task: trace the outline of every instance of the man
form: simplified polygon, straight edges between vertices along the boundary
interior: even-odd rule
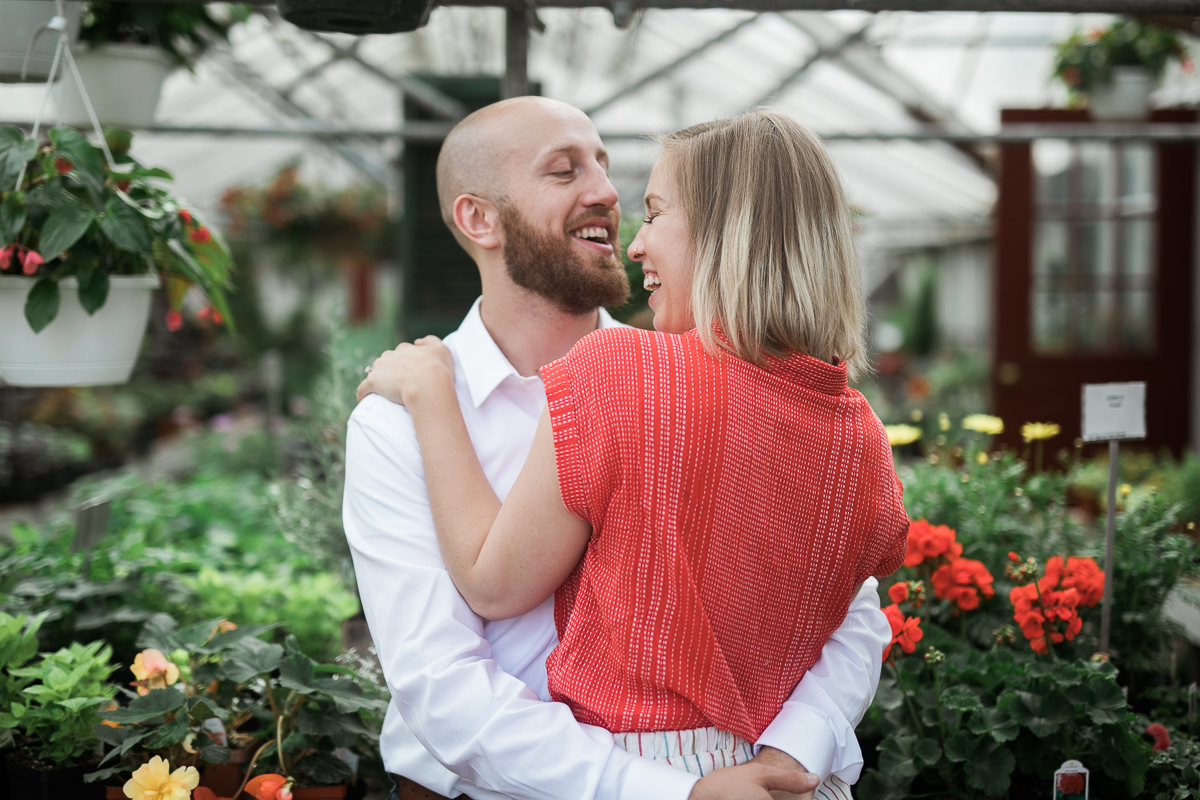
[[[406,410],[372,394],[355,411],[349,424],[344,519],[365,612],[393,696],[380,741],[385,764],[397,780],[399,798],[467,795],[474,800],[740,800],[768,796],[759,784],[738,784],[741,774],[721,769],[704,778],[617,749],[609,732],[576,723],[565,705],[547,702],[545,659],[556,643],[551,600],[520,618],[487,623],[475,616],[453,586],[440,557],[415,434]],[[528,97],[496,103],[465,118],[447,137],[438,164],[438,186],[443,218],[480,269],[483,293],[457,332],[445,339],[455,357],[457,395],[477,454],[492,486],[503,500],[521,470],[546,398],[537,371],[594,329],[617,324],[599,307],[623,302],[629,289],[616,251],[619,209],[601,140],[585,114],[560,102]],[[755,762],[856,781],[862,758],[852,731],[873,696],[890,630],[870,580],[852,605],[845,621],[758,744],[762,749]]]

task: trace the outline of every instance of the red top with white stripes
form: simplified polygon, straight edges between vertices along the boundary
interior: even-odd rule
[[[804,355],[768,359],[765,368],[735,357],[708,354],[695,332],[680,336],[629,329],[605,329],[586,336],[563,358],[543,368],[562,497],[568,509],[594,526],[585,556],[554,598],[560,643],[547,660],[550,693],[570,706],[578,720],[617,732],[683,730],[711,725],[754,741],[769,724],[843,619],[859,584],[869,576],[888,576],[904,562],[908,522],[885,431],[861,394],[847,386],[847,370]]]

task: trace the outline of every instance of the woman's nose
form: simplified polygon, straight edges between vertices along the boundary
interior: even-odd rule
[[[628,258],[636,262],[641,261],[644,257],[645,253],[641,238],[641,233],[639,229],[639,232],[632,242],[628,245],[626,253]]]

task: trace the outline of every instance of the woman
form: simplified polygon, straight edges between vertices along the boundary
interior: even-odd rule
[[[549,401],[524,470],[502,506],[475,459],[455,397],[449,352],[433,338],[399,348],[379,358],[358,394],[377,392],[408,406],[417,430],[434,518],[447,568],[466,601],[484,618],[499,619],[524,613],[553,593],[560,643],[547,662],[551,696],[570,705],[579,720],[606,727],[630,750],[703,771],[746,760],[750,747],[816,658],[865,577],[890,575],[903,561],[908,523],[884,430],[861,395],[846,385],[863,368],[863,299],[847,204],[830,158],[815,136],[787,117],[762,111],[685,130],[662,139],[663,152],[648,185],[645,222],[628,253],[642,264],[658,333],[623,329],[596,331],[541,371]]]

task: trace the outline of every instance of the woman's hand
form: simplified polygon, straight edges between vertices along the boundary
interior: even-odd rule
[[[359,402],[368,394],[376,393],[395,403],[408,406],[417,393],[434,386],[448,378],[453,385],[454,367],[452,354],[437,336],[425,336],[412,344],[402,343],[396,349],[384,352],[370,367],[366,378],[358,386],[356,397]]]
[[[809,800],[820,783],[819,777],[793,769],[753,761],[745,764],[718,769],[705,776],[694,785],[688,800],[770,800],[798,796]]]

